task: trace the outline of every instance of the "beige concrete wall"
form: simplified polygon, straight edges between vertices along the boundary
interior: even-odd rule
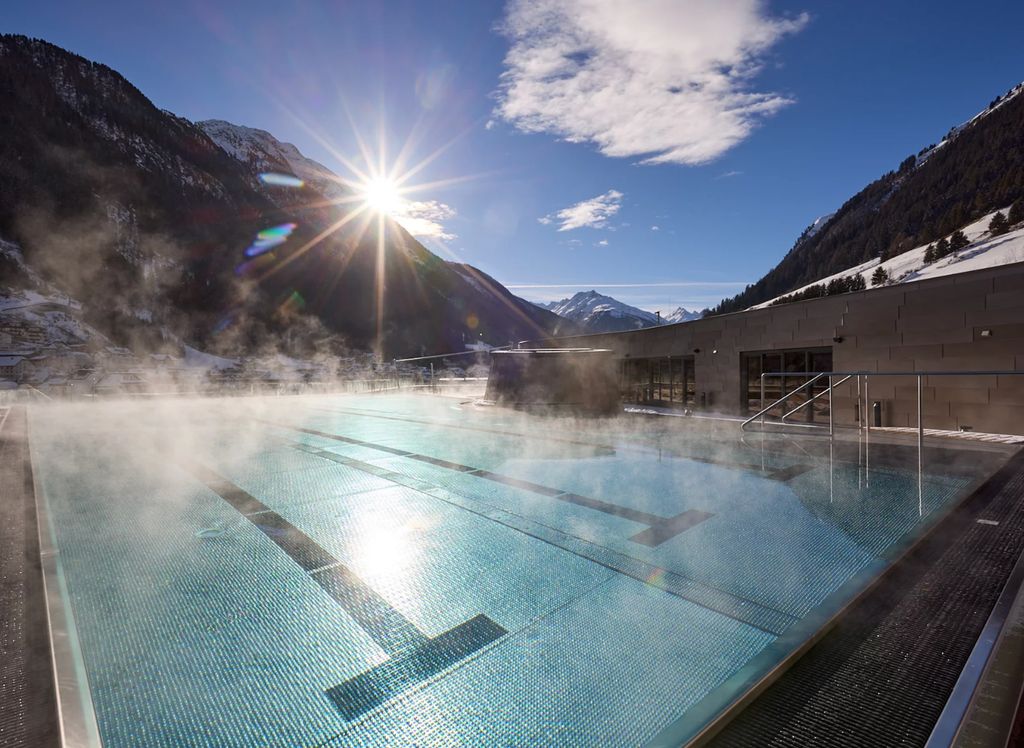
[[[674,355],[694,355],[697,392],[711,395],[714,410],[742,413],[740,356],[742,352],[831,346],[835,371],[928,371],[1003,370],[1024,371],[1024,262],[1002,267],[721,316],[708,319],[629,332],[522,342],[523,347],[610,347],[620,357],[641,358]],[[954,429],[967,425],[978,431],[1024,434],[1024,377],[1020,376],[927,377],[923,389],[925,427]],[[870,377],[869,398],[883,401],[887,425],[916,425],[916,382],[914,378]],[[839,422],[853,423],[855,410],[852,384],[836,395],[835,414]]]

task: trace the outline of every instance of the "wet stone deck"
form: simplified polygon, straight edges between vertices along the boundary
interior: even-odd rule
[[[46,748],[60,744],[39,550],[31,464],[29,457],[25,408],[15,407],[8,409],[0,408],[0,746],[7,748]]]

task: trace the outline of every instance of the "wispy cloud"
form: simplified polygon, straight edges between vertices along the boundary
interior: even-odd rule
[[[660,227],[657,225],[652,225],[650,229],[651,231],[655,232],[660,231]]]
[[[412,235],[421,238],[428,238],[440,241],[451,241],[457,238],[456,235],[447,230],[443,222],[455,217],[456,211],[448,205],[438,201],[405,201],[391,216],[406,229]]]
[[[733,177],[738,176],[743,174],[743,172],[738,170],[732,170],[721,173],[716,179],[724,179]]]
[[[571,142],[591,142],[605,155],[616,157],[642,156],[644,163],[704,164],[748,137],[760,120],[793,102],[787,95],[751,90],[750,83],[760,70],[769,49],[786,35],[800,31],[808,21],[807,13],[791,18],[769,17],[763,0],[650,0],[640,3],[630,0],[510,0],[502,30],[510,41],[495,113],[523,131],[553,133]]]
[[[607,221],[619,211],[623,194],[613,189],[601,195],[578,203],[538,219],[539,223],[546,224],[559,223],[558,231],[562,232],[585,227],[594,228],[603,228],[607,225]]]

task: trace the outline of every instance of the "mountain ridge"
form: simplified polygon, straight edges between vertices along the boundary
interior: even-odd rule
[[[689,321],[700,318],[701,314],[678,307],[665,317],[632,306],[593,290],[578,292],[571,297],[537,305],[558,315],[579,324],[585,332],[614,332],[639,329],[661,325]]]
[[[888,172],[856,193],[823,223],[809,226],[775,267],[736,296],[723,300],[711,313],[718,314],[743,310],[876,258],[886,260],[940,238],[994,210],[1024,196],[1024,82],[993,100],[988,107],[967,121],[950,129],[944,138],[905,158],[896,170]]]
[[[385,357],[460,350],[467,337],[499,343],[557,333],[564,321],[510,294],[500,284],[474,285],[390,219],[386,224],[384,263],[378,264],[376,237],[355,222],[332,234],[329,230],[348,209],[336,203],[346,189],[331,171],[266,132],[218,121],[197,124],[157,108],[142,92],[114,70],[39,39],[0,34],[0,88],[8,105],[0,113],[0,237],[17,245],[26,265],[61,292],[83,302],[85,321],[120,345],[151,351],[182,343],[226,354],[282,345],[292,353],[329,348],[375,349]],[[25,269],[5,254],[0,257],[0,284],[16,291],[29,281]],[[295,190],[262,183],[258,175],[273,166],[310,182]],[[267,250],[254,243],[264,231],[291,225],[284,242]],[[382,266],[384,303],[378,305],[376,273]],[[224,141],[236,135],[232,153],[223,149],[206,131]]]

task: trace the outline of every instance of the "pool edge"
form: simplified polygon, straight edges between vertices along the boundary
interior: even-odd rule
[[[64,748],[102,748],[102,741],[100,737],[86,671],[80,648],[78,635],[63,574],[47,500],[36,478],[34,453],[32,447],[30,409],[25,407],[25,436],[27,447],[27,467],[32,484],[32,491],[36,514],[39,550],[48,633],[57,707],[57,717],[61,743]]]

